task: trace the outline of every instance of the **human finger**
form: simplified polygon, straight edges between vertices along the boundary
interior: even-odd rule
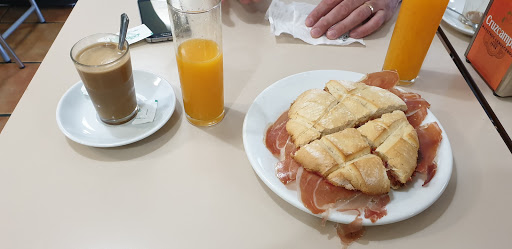
[[[385,11],[380,10],[376,13],[369,21],[362,25],[356,28],[350,32],[350,37],[355,38],[361,38],[366,36],[374,32],[381,27],[386,20],[386,18]]]
[[[311,12],[307,17],[305,21],[305,25],[308,27],[312,27],[314,25],[324,16],[328,13],[335,7],[339,4],[345,0],[322,0]]]
[[[344,19],[331,27],[327,31],[325,36],[329,39],[336,39],[360,24],[369,17],[373,14],[371,9],[364,4],[357,8]]]
[[[312,27],[311,31],[311,35],[313,38],[317,38],[325,34],[327,30],[347,17],[366,0],[345,0],[332,9],[331,11],[324,16],[320,18],[320,20]]]

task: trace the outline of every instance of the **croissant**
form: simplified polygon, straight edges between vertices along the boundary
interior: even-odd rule
[[[309,90],[301,94],[292,104],[288,113],[289,120],[286,126],[286,128],[296,146],[300,147],[322,136],[334,133],[347,128],[352,128],[363,124],[369,120],[380,117],[382,114],[398,110],[406,111],[407,107],[404,101],[392,93],[384,89],[359,83],[346,81],[337,81],[331,80],[326,85],[325,90],[315,89]]]
[[[320,139],[312,142],[303,146],[294,154],[293,158],[307,170],[315,172],[324,177],[334,185],[343,187],[352,190],[359,190],[367,194],[381,194],[389,192],[390,186],[390,181],[387,176],[385,167],[382,161],[378,156],[371,154],[371,148],[367,141],[358,130],[352,128],[348,128],[336,133],[324,136]]]

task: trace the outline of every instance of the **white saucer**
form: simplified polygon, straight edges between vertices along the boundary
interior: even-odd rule
[[[80,81],[74,85],[63,95],[58,104],[56,112],[57,123],[61,131],[70,139],[78,143],[89,146],[98,147],[114,147],[129,144],[143,139],[151,135],[163,126],[169,119],[174,111],[176,103],[176,97],[172,86],[164,79],[151,73],[137,70],[133,70],[133,72],[137,101],[140,105],[149,100],[158,100],[156,115],[153,122],[142,124],[132,124],[133,120],[121,125],[107,125],[100,120],[88,96],[83,94],[81,90],[83,83]]]
[[[466,25],[459,20],[459,15],[454,12],[447,9],[444,14],[442,18],[442,20],[455,29],[460,32],[467,35],[472,36],[473,36],[475,32],[470,26]],[[466,0],[450,0],[448,6],[453,8],[462,14]]]

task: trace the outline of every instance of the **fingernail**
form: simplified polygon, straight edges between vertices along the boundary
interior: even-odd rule
[[[311,31],[311,35],[313,38],[317,38],[321,36],[322,34],[319,28],[313,28]]]
[[[308,17],[305,22],[305,24],[307,27],[311,27],[313,25],[313,21],[312,18],[310,18]]]
[[[330,39],[336,39],[337,37],[335,30],[328,30],[328,32],[326,34],[327,38]]]

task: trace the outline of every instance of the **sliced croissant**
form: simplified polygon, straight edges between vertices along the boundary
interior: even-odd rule
[[[292,104],[288,112],[289,121],[287,123],[286,128],[296,146],[299,147],[310,142],[311,141],[320,137],[321,133],[313,127],[322,116],[338,102],[333,96],[326,92],[318,89],[311,89],[301,94]]]
[[[366,194],[374,195],[387,193],[390,189],[390,180],[388,179],[385,167],[382,161],[378,156],[372,154],[368,154],[347,163],[327,176],[328,181],[337,186],[342,186],[348,189],[356,189]]]
[[[416,130],[408,123],[401,126],[395,131],[375,150],[376,154],[382,158],[387,164],[390,171],[391,175],[401,183],[404,184],[410,179],[417,165],[419,142]],[[398,185],[394,185],[393,188],[398,188]]]
[[[287,124],[286,128],[296,146],[300,147],[322,136],[338,132],[345,129],[358,126],[372,119],[380,117],[382,114],[396,110],[406,110],[406,105],[400,98],[386,90],[361,83],[346,81],[336,81],[332,80],[326,83],[325,90],[314,89],[309,90],[301,94],[292,104],[288,113],[289,120]]]
[[[294,158],[295,160],[308,170],[315,172],[325,177],[333,171],[344,164],[344,163],[370,153],[371,149],[367,142],[357,130],[353,128],[349,128],[339,132],[325,136],[302,147],[295,153]]]
[[[371,150],[370,146],[361,134],[355,128],[348,128],[343,131],[328,135],[321,138],[301,147],[294,155],[294,159],[302,165],[307,170],[315,172],[324,177],[334,185],[343,187],[352,190],[356,189],[368,194],[380,194],[387,193],[390,188],[390,182],[387,176],[385,167],[381,159],[374,155],[370,154]]]
[[[409,123],[404,112],[398,110],[390,113],[383,114],[380,118],[369,121],[365,124],[357,128],[359,132],[368,139],[368,141],[374,149],[381,145],[390,135],[403,125]]]

